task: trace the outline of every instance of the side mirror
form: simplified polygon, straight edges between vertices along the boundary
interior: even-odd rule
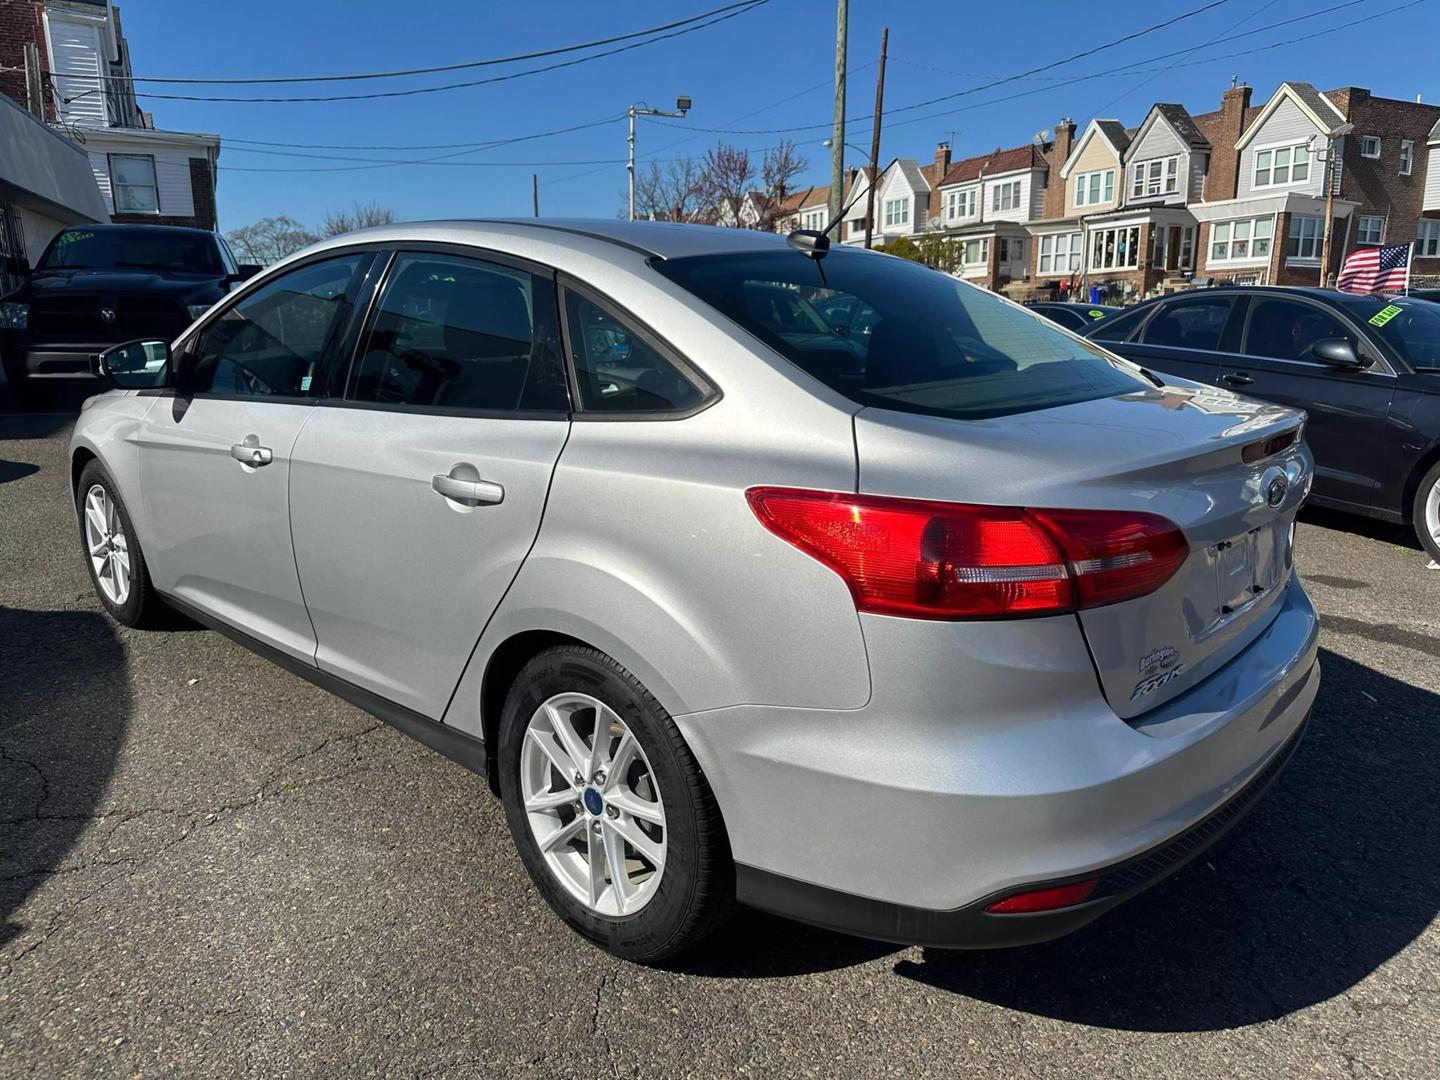
[[[171,377],[171,352],[169,343],[161,340],[138,340],[111,347],[100,354],[97,363],[97,373],[122,389],[153,389],[169,385]]]
[[[264,268],[261,264],[241,263],[237,265],[237,272],[229,276],[232,281],[238,282],[248,280],[261,272]]]
[[[1314,358],[1322,363],[1340,370],[1351,371],[1358,371],[1370,366],[1371,361],[1359,357],[1351,343],[1343,338],[1319,339],[1312,343],[1307,351]]]

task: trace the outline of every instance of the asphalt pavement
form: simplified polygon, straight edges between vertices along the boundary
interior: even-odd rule
[[[537,897],[512,850],[502,811],[482,780],[360,712],[208,631],[132,632],[109,621],[90,591],[67,489],[66,445],[75,400],[53,414],[17,414],[0,399],[0,1077],[117,1076],[311,1077],[323,1075],[645,1077],[777,1076],[1436,1077],[1440,1067],[1440,578],[1403,531],[1337,515],[1307,515],[1297,534],[1297,561],[1322,614],[1322,685],[1309,735],[1276,789],[1233,833],[1189,868],[1074,936],[1049,945],[992,953],[951,953],[870,943],[746,913],[703,951],[664,971],[623,964],[564,929]]]

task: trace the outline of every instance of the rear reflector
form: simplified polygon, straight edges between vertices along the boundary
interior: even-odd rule
[[[1078,905],[1086,901],[1098,886],[1098,878],[1085,881],[1015,894],[987,906],[985,910],[992,914],[1015,914],[1053,911]]]
[[[1170,578],[1189,553],[1184,537],[1175,525],[1151,513],[1112,511],[1035,510],[780,488],[753,488],[746,495],[757,518],[772,532],[835,570],[849,585],[859,611],[928,619],[958,619],[1058,613],[1113,603],[1151,592]]]

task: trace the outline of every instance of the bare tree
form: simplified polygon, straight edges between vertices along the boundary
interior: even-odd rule
[[[363,228],[393,223],[396,219],[394,212],[373,202],[366,204],[357,203],[350,210],[333,211],[326,216],[321,226],[321,236],[326,237],[333,237]]]
[[[237,228],[226,235],[232,249],[241,260],[266,265],[277,261],[317,240],[317,236],[305,228],[297,221],[283,214],[262,219],[249,225]]]
[[[795,178],[804,172],[808,166],[806,160],[798,154],[795,142],[783,139],[777,146],[765,152],[761,170],[762,196],[765,201],[762,228],[768,228],[786,197],[791,194]]]
[[[636,214],[638,218],[668,221],[692,221],[699,206],[697,188],[701,165],[694,157],[685,157],[672,162],[663,170],[654,161],[636,174]],[[627,209],[622,204],[621,216],[626,215]]]
[[[711,223],[729,224],[734,227],[746,227],[741,219],[744,202],[754,180],[755,172],[748,151],[722,143],[707,152],[701,164],[696,184],[696,194],[703,213]]]

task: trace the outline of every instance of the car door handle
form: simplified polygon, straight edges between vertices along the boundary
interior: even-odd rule
[[[258,439],[251,435],[246,441],[232,445],[230,449],[230,456],[245,465],[257,468],[272,463],[273,455],[271,449],[258,445]]]
[[[1221,376],[1222,381],[1230,385],[1238,386],[1251,384],[1254,380],[1250,375],[1237,372],[1226,373]]]
[[[483,480],[471,480],[459,479],[446,474],[437,474],[432,477],[432,487],[436,492],[449,499],[457,500],[489,505],[501,503],[504,497],[504,490],[501,485]]]

